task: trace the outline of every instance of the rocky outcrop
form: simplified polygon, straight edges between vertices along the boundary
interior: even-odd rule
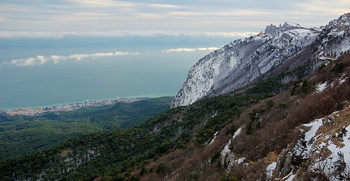
[[[279,25],[279,27],[276,26],[272,24],[266,27],[264,32],[266,33],[264,34],[269,34],[274,35],[278,34],[282,32],[294,29],[302,29],[299,24],[294,24],[294,25],[286,23],[282,24],[284,25]]]
[[[348,119],[350,113],[349,104],[347,104],[343,110],[335,112],[329,115],[298,127],[303,136],[295,143],[292,143],[278,155],[277,166],[275,169],[266,169],[275,174],[268,179],[271,180],[278,180],[282,179],[295,180],[305,180],[306,177],[313,177],[313,175],[322,176],[326,179],[331,180],[347,180],[350,176],[349,172],[350,168],[350,155],[349,151],[350,145],[350,123]],[[308,174],[305,174],[306,170]]]
[[[334,57],[338,57],[342,54],[346,52],[350,49],[350,13],[341,16],[337,19],[330,22],[323,30],[317,39],[317,41],[319,44],[318,46],[313,49],[317,51],[319,55]]]

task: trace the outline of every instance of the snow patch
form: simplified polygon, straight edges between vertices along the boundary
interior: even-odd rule
[[[291,174],[293,175],[290,175],[286,181],[292,181],[295,177],[297,175]]]
[[[233,165],[231,164],[238,163],[243,163],[246,158],[244,157],[239,159],[235,161],[234,158],[235,158],[235,154],[230,151],[229,147],[234,139],[241,133],[242,129],[243,128],[238,128],[240,129],[236,130],[233,136],[225,146],[223,150],[221,152],[221,164],[224,164],[226,161],[228,164],[228,169]]]
[[[239,128],[238,131],[237,129],[232,138],[233,141],[240,133],[241,133],[242,129],[243,128]]]
[[[274,162],[270,164],[266,167],[267,177],[269,179],[272,177],[273,173],[276,168],[277,164],[278,163]]]
[[[238,158],[240,159],[236,160],[236,163],[240,164],[244,162],[246,159],[245,157],[241,157],[243,158]]]
[[[321,92],[325,90],[327,87],[327,81],[317,86],[317,92]]]
[[[215,140],[218,133],[218,130],[214,135],[213,139],[210,141],[209,145],[211,145]]]
[[[342,85],[347,79],[347,77],[344,78],[343,78],[339,81],[339,85],[338,86]]]
[[[229,140],[229,141],[225,146],[221,153],[221,156],[225,157],[226,156],[232,151],[229,149],[229,145],[230,146],[232,140]]]
[[[309,127],[310,127],[310,130],[309,131],[305,133],[305,138],[303,139],[307,142],[308,142],[312,139],[311,138],[315,137],[317,130],[323,125],[322,120],[322,118],[318,119],[316,119],[316,120],[310,123],[306,124],[305,124],[302,126]]]
[[[350,125],[345,128],[346,132],[343,137],[342,140],[343,138],[342,146],[338,146],[335,144],[330,140],[328,140],[327,145],[328,143],[327,149],[332,152],[331,153],[328,157],[323,160],[318,162],[313,165],[313,170],[317,169],[318,168],[323,168],[323,172],[329,177],[331,177],[333,173],[337,172],[337,171],[340,167],[344,166],[344,170],[350,170],[350,165],[347,163],[350,163]]]

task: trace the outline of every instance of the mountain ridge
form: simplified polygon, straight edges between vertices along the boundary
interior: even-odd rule
[[[322,39],[318,49],[313,52],[316,56],[324,56],[332,54],[338,56],[342,53],[350,49],[349,44],[349,30],[348,26],[350,14],[344,14],[339,18],[330,22],[322,31],[315,28],[305,28],[298,25],[290,25],[286,23],[277,27],[274,25],[267,26],[264,33],[240,40],[234,41],[220,49],[206,56],[198,61],[190,70],[187,78],[184,84],[172,101],[171,107],[184,106],[188,105],[204,97],[209,97],[233,91],[249,85],[251,82],[277,67],[282,65],[294,56],[301,52],[309,46]],[[336,48],[340,43],[342,44],[340,50]],[[343,37],[347,37],[344,41]]]

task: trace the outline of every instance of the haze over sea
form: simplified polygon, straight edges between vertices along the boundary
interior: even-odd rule
[[[175,96],[185,80],[190,67],[196,63],[201,57],[237,38],[229,37],[206,37],[196,36],[192,37],[186,36],[160,36],[97,37],[29,38],[24,37],[14,38],[0,38],[0,110],[28,107],[44,107],[52,105],[74,103],[89,100],[112,99],[116,97],[134,97],[147,96],[151,97],[164,96]]]

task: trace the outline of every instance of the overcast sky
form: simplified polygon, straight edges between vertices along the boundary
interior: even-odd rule
[[[0,37],[42,37],[85,36],[127,36],[134,35],[141,36],[164,35],[176,36],[180,35],[195,36],[231,36],[244,35],[262,30],[269,24],[279,24],[285,22],[294,22],[306,27],[311,27],[325,25],[331,20],[350,11],[350,0],[344,0],[136,0],[121,1],[111,0],[0,0]]]

